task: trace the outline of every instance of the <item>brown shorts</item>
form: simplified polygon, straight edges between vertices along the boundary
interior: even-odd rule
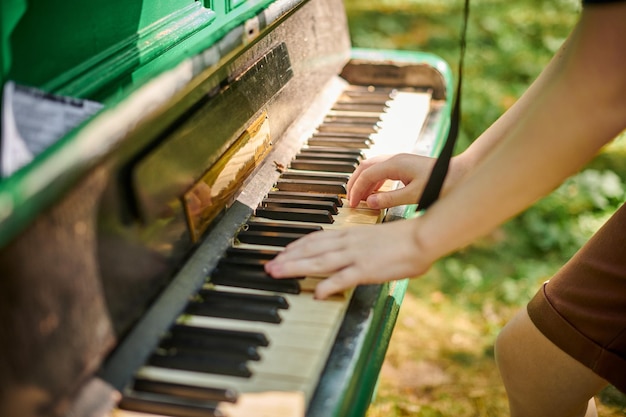
[[[528,304],[528,312],[533,323],[544,335],[565,352],[609,382],[621,391],[626,393],[626,204],[624,204],[610,219],[571,260],[550,279]]]

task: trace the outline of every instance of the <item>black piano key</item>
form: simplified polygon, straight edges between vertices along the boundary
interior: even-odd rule
[[[323,123],[317,127],[318,132],[348,133],[365,134],[372,134],[376,133],[380,130],[377,125],[366,124],[344,123],[336,121],[335,122]]]
[[[334,146],[326,147],[328,146],[308,146],[300,150],[300,154],[305,155],[324,153],[329,153],[340,156],[349,156],[357,158],[362,161],[365,157],[363,151],[357,148],[353,148]]]
[[[362,115],[364,116],[354,115],[331,114],[324,117],[324,123],[341,123],[360,124],[380,126],[381,120],[379,116],[375,115]]]
[[[226,340],[243,343],[255,346],[260,346],[267,347],[270,343],[266,336],[263,333],[224,329],[205,328],[203,327],[189,326],[182,324],[176,324],[169,329],[168,336],[173,337],[183,337],[204,338],[212,340]]]
[[[341,207],[343,204],[341,197],[338,195],[327,194],[321,193],[317,193],[277,191],[272,191],[267,194],[267,198],[280,198],[287,199],[285,198],[302,199],[308,199],[316,201],[330,201],[338,207]],[[312,227],[307,225],[301,227]],[[320,225],[319,230],[323,229]]]
[[[165,351],[158,350],[150,356],[148,363],[153,366],[171,369],[184,370],[196,372],[235,376],[248,378],[253,375],[247,366],[248,358],[243,355],[238,355],[236,351],[225,354],[211,352],[207,353],[197,350],[172,349]]]
[[[260,356],[256,348],[248,349],[230,349],[218,346],[209,348],[205,347],[201,348],[184,343],[181,338],[173,338],[162,341],[153,356],[158,356],[180,358],[190,356],[197,358],[205,358],[207,364],[214,361],[223,361],[235,364],[246,363],[249,361],[256,361],[260,360]]]
[[[228,318],[251,321],[259,321],[271,323],[280,323],[282,320],[277,310],[287,308],[288,304],[284,297],[271,295],[246,294],[212,290],[201,290],[191,302],[187,306],[185,312],[186,314]],[[224,264],[220,263],[219,268],[224,268]],[[229,266],[236,269],[239,265]],[[260,264],[260,268],[264,267]]]
[[[360,133],[340,132],[336,132],[318,131],[311,136],[314,138],[335,138],[356,139],[360,139],[365,141],[369,143],[373,143],[373,139],[371,134],[367,133]]]
[[[263,271],[248,271],[244,270],[234,271],[222,268],[217,268],[211,273],[210,280],[213,284],[269,291],[281,293],[296,294],[300,294],[300,286],[298,278],[282,279],[274,279]]]
[[[247,262],[240,264],[236,262],[233,262],[224,258],[219,261],[217,265],[216,270],[224,274],[228,272],[232,273],[249,272],[255,272],[260,274],[264,274],[264,263],[262,262],[252,263],[254,262]]]
[[[286,179],[280,179],[280,177],[276,183],[276,188],[281,191],[288,191],[311,192],[345,195],[347,194],[346,183],[342,181],[326,181],[308,180]]]
[[[261,205],[262,207],[285,208],[300,208],[305,209],[326,210],[336,215],[338,212],[337,206],[333,202],[323,201],[302,200],[275,198],[269,197],[262,200]]]
[[[243,248],[233,247],[229,247],[226,251],[226,260],[230,257],[242,258],[255,259],[266,260],[270,260],[280,253],[280,250],[258,249]]]
[[[306,234],[321,230],[323,230],[322,226],[310,225],[289,224],[276,222],[271,222],[249,221],[246,225],[246,230],[253,231],[267,231],[302,234]],[[328,199],[319,199],[323,201],[330,201],[336,204],[335,200],[330,195]],[[284,196],[281,195],[277,197],[283,198]],[[273,194],[269,192],[268,197]],[[337,200],[339,198],[335,196]]]
[[[280,323],[282,320],[276,307],[243,304],[237,305],[231,305],[217,304],[198,302],[190,302],[185,309],[185,314],[201,316],[224,318],[248,321],[254,321],[270,323]]]
[[[278,295],[255,294],[241,293],[236,293],[221,291],[202,289],[197,294],[206,302],[214,302],[218,301],[236,303],[238,302],[243,303],[272,306],[281,309],[289,309],[289,303],[285,297]]]
[[[339,104],[350,104],[373,105],[371,106],[377,105],[387,107],[391,100],[388,94],[383,93],[379,94],[347,94],[342,94],[342,95],[336,103]]]
[[[165,395],[187,399],[217,402],[224,402],[235,403],[238,397],[238,393],[232,389],[212,387],[205,387],[175,383],[138,378],[133,381],[133,389],[134,391]]]
[[[352,173],[356,169],[358,164],[353,162],[336,161],[305,159],[302,158],[293,160],[290,164],[290,168],[294,169],[315,171],[336,172]]]
[[[229,362],[233,364],[247,363],[249,361],[256,361],[261,358],[255,348],[251,351],[240,349],[225,349],[217,347],[213,348],[200,348],[183,343],[182,339],[176,338],[172,338],[168,340],[161,342],[158,347],[153,356],[160,356],[174,358],[184,358],[188,357],[197,358],[202,358],[207,361],[207,366],[214,366],[209,363],[220,361]]]
[[[197,335],[182,334],[180,335],[169,335],[160,341],[159,348],[167,350],[175,349],[192,350],[200,351],[206,354],[221,354],[224,352],[233,352],[237,355],[236,357],[255,361],[260,359],[260,355],[257,350],[259,346],[250,342],[245,342],[237,339],[221,338],[209,338]]]
[[[229,265],[237,267],[245,268],[262,269],[269,259],[263,259],[251,257],[243,257],[231,256],[222,258],[219,262],[220,265]]]
[[[267,218],[274,220],[297,221],[330,224],[334,222],[332,214],[329,210],[311,209],[288,208],[274,207],[258,207],[255,212],[255,216]],[[294,234],[281,234],[281,236],[276,235],[275,237],[269,234],[272,232],[258,232],[259,237],[263,233],[267,234],[268,238],[272,236],[272,239],[282,239],[286,242],[285,245],[300,237],[297,236],[286,236],[289,235],[296,235]],[[270,244],[268,243],[257,243],[260,244]],[[249,243],[256,243],[254,242],[246,242]],[[242,234],[241,232],[238,237]]]
[[[135,392],[123,396],[118,406],[121,409],[130,411],[169,416],[176,417],[226,417],[217,407],[217,403],[186,400],[171,396]]]
[[[366,149],[370,148],[372,143],[371,139],[352,138],[348,137],[330,136],[313,136],[307,140],[308,145],[313,146],[334,146],[351,148]]]
[[[290,179],[307,180],[330,181],[343,182],[347,183],[349,179],[349,175],[344,174],[322,173],[313,173],[303,172],[292,170],[287,170],[281,174],[280,179]]]
[[[243,243],[272,246],[281,246],[283,247],[305,235],[301,233],[286,233],[282,232],[260,231],[249,230],[239,232],[236,237],[237,241]],[[285,218],[285,215],[276,215],[276,217],[268,217],[272,215],[271,209],[257,209],[256,214],[257,216],[270,218],[276,220],[295,220],[293,219]],[[312,210],[305,210],[306,214],[311,215]],[[326,211],[327,216],[331,216],[330,213]],[[305,218],[301,214],[300,218]],[[288,209],[282,209],[281,212]],[[298,209],[290,209],[292,211]]]
[[[366,102],[362,103],[345,101],[338,101],[333,105],[332,110],[341,110],[354,111],[376,113],[381,113],[385,111],[388,106],[384,103],[370,103]]]
[[[363,158],[360,156],[353,155],[341,153],[325,152],[299,152],[295,157],[294,161],[307,160],[316,160],[334,162],[343,162],[350,163],[358,165]]]

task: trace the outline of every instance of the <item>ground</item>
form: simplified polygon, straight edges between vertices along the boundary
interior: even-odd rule
[[[428,417],[443,416],[466,417],[496,417],[508,415],[507,399],[493,358],[493,344],[499,328],[515,313],[517,308],[487,300],[482,309],[468,309],[466,305],[456,304],[454,295],[446,295],[437,290],[436,274],[431,274],[411,282],[402,306],[381,373],[376,397],[366,417],[385,417],[408,416]],[[626,398],[613,388],[608,388],[597,399],[600,416],[606,417],[626,416]]]

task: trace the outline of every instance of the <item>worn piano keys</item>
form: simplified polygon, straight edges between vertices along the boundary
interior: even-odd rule
[[[428,53],[351,49],[343,4],[340,0],[189,1],[110,1],[98,8],[77,0],[58,2],[42,1],[2,3],[2,80],[40,88],[50,93],[102,101],[104,109],[12,175],[0,180],[0,414],[4,417],[55,416],[358,416],[366,413],[407,282],[401,281],[379,286],[365,286],[323,302],[311,299],[316,277],[275,281],[262,272],[263,263],[289,242],[311,231],[399,219],[411,214],[413,207],[396,208],[383,212],[362,207],[350,209],[344,205],[346,179],[364,157],[400,151],[435,155],[449,122],[451,73],[445,63]],[[44,37],[28,36],[35,30],[43,31]]]

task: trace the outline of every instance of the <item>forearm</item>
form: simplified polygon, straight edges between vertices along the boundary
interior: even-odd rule
[[[518,100],[486,130],[462,153],[455,158],[460,160],[464,170],[468,172],[489,154],[497,145],[510,131],[519,120],[519,118],[536,105],[536,101],[540,96],[550,85],[558,74],[562,69],[563,63],[562,57],[569,46],[569,40],[566,41],[537,78]]]
[[[564,62],[563,58],[570,45],[570,39],[567,39],[536,79],[517,101],[487,129],[463,152],[451,160],[450,179],[446,181],[444,193],[457,183],[485,158],[511,130],[519,121],[520,117],[528,112],[531,108],[535,107],[540,96],[553,84],[555,79],[563,69]]]
[[[467,244],[521,211],[549,192],[593,157],[602,146],[618,134],[626,124],[626,81],[624,73],[626,66],[626,31],[623,23],[626,19],[626,6],[622,3],[585,12],[577,29],[547,70],[537,81],[529,93],[486,133],[468,155],[477,159],[468,174],[421,218],[416,233],[417,244],[423,247],[435,259]]]

